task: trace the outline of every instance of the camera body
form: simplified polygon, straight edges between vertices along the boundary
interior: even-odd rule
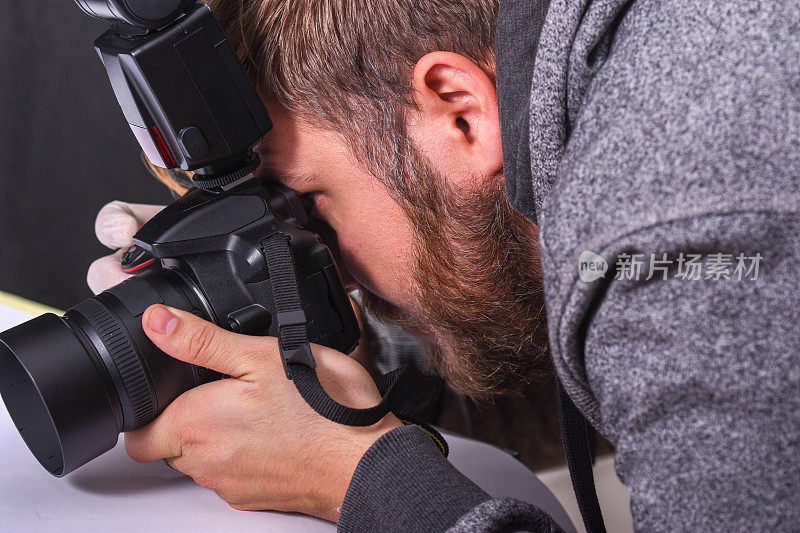
[[[304,205],[296,192],[275,183],[262,183],[252,180],[238,188],[225,193],[194,190],[167,207],[141,228],[134,238],[137,247],[156,260],[112,292],[126,291],[119,299],[127,302],[144,298],[148,303],[137,310],[158,302],[151,286],[153,276],[176,275],[183,281],[176,283],[192,293],[190,311],[226,329],[246,335],[279,337],[281,322],[269,266],[270,257],[265,247],[266,240],[279,236],[288,242],[310,342],[327,346],[348,354],[357,346],[360,334],[357,320],[329,249],[321,243],[317,235],[302,228],[308,223]],[[138,427],[147,423],[178,395],[168,393],[163,400],[132,408],[132,412],[143,412],[141,416],[134,415],[129,422]],[[176,388],[179,395],[187,388],[181,384]],[[122,430],[136,429],[126,423]],[[137,322],[142,319],[138,313],[133,318]]]
[[[168,206],[141,228],[134,238],[135,244],[161,263],[160,267],[178,271],[188,278],[198,296],[202,295],[206,305],[200,311],[218,325],[242,334],[278,337],[279,323],[273,319],[277,314],[264,242],[278,234],[288,241],[292,254],[302,307],[306,314],[309,340],[348,354],[357,346],[359,335],[358,324],[329,249],[320,242],[319,236],[305,229],[308,219],[303,202],[296,192],[273,182],[252,180],[225,193],[194,190]]]
[[[359,342],[359,325],[328,248],[312,233],[302,228],[307,222],[304,206],[297,193],[280,185],[252,180],[224,193],[196,189],[164,209],[135,235],[136,248],[149,256],[134,277],[69,309],[63,318],[48,313],[0,334],[0,392],[11,416],[29,448],[47,470],[60,478],[114,447],[120,433],[144,427],[185,391],[223,376],[209,370],[183,363],[164,354],[146,337],[140,321],[148,306],[159,303],[189,311],[222,327],[243,334],[281,337],[282,316],[300,314],[308,340],[349,354]],[[282,294],[275,294],[275,276],[294,276],[300,309],[292,313],[281,313]],[[290,259],[281,270],[275,262],[274,242],[281,243]],[[284,371],[291,358],[282,345],[281,354],[264,354],[283,359]],[[313,358],[302,362],[314,367]],[[298,350],[294,356],[311,353]]]

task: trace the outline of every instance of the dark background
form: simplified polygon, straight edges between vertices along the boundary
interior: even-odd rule
[[[169,203],[169,192],[143,169],[138,146],[119,109],[104,70],[91,45],[92,41],[107,29],[108,24],[85,15],[71,0],[24,1],[3,2],[0,18],[0,186],[0,290],[64,309],[91,295],[85,281],[86,272],[92,260],[111,252],[95,241],[93,225],[96,214],[105,203],[115,199],[146,203]]]

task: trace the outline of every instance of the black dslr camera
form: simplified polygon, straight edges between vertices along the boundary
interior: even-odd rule
[[[196,171],[196,189],[166,208],[140,230],[124,260],[133,278],[70,309],[63,317],[47,314],[0,334],[0,393],[17,428],[39,462],[54,475],[62,477],[114,447],[120,432],[138,429],[151,421],[184,391],[223,376],[176,360],[159,351],[142,332],[141,315],[150,304],[161,303],[192,312],[233,332],[278,336],[288,377],[290,364],[314,368],[308,341],[349,352],[358,344],[359,328],[330,253],[316,235],[302,228],[308,223],[302,199],[291,189],[250,179],[258,161],[249,148],[271,129],[269,118],[207,5],[191,0],[75,0],[86,13],[113,21],[113,27],[95,43],[127,120],[151,162],[163,167]]]

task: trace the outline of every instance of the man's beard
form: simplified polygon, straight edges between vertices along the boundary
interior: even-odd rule
[[[518,392],[549,368],[546,321],[536,227],[510,205],[502,180],[485,179],[487,190],[468,193],[452,190],[428,160],[413,147],[408,152],[410,177],[405,181],[414,180],[413,193],[405,195],[401,203],[416,229],[414,280],[415,309],[402,309],[364,290],[365,309],[381,321],[403,327],[422,340],[430,366],[454,388],[474,398],[484,399],[497,394]]]

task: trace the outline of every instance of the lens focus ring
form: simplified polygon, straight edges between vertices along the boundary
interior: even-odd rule
[[[73,310],[81,314],[89,323],[92,329],[100,338],[115,365],[124,385],[132,409],[134,429],[144,426],[155,418],[155,404],[151,394],[151,389],[144,367],[131,338],[117,317],[113,315],[105,305],[95,299],[88,299],[75,306]]]

